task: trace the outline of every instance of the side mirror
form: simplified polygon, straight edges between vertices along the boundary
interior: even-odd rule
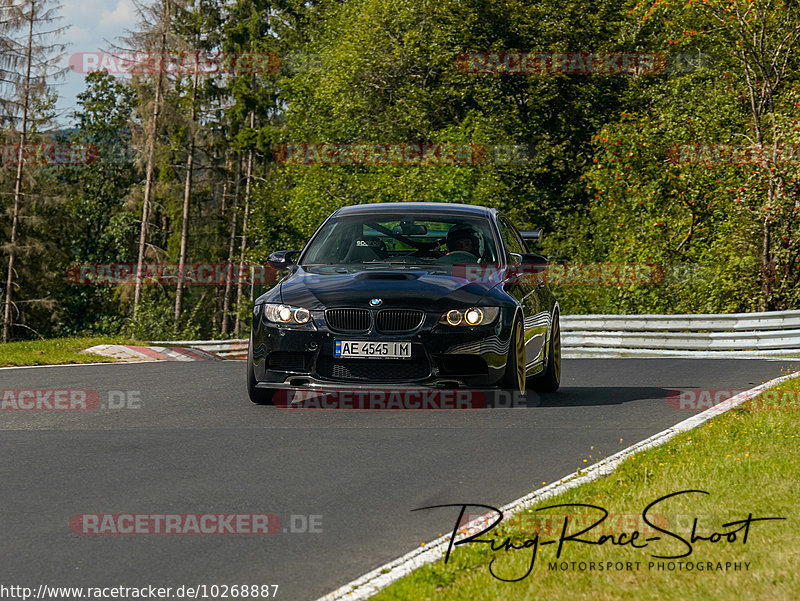
[[[530,253],[521,254],[522,259],[521,264],[524,266],[523,271],[526,273],[539,273],[545,271],[549,264],[549,260],[542,255]]]
[[[549,262],[547,258],[541,255],[530,253],[509,253],[510,259],[510,263],[507,269],[506,280],[510,283],[515,284],[524,281],[526,275],[537,274],[543,272],[547,269]]]
[[[272,253],[268,258],[268,262],[274,269],[286,269],[295,265],[295,262],[301,251],[299,250],[280,250]]]

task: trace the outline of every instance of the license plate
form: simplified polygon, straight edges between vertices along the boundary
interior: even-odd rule
[[[342,358],[390,358],[395,359],[400,358],[407,359],[411,359],[411,342],[386,342],[364,341],[341,341],[337,340],[335,343],[334,356]]]

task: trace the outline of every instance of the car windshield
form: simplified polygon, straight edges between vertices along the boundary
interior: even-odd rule
[[[302,265],[380,266],[409,265],[431,265],[444,266],[469,263],[498,264],[498,254],[489,219],[485,218],[455,215],[447,216],[369,213],[331,218],[313,239],[301,260]]]

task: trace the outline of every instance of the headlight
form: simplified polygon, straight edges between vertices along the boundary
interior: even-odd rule
[[[477,325],[483,322],[484,314],[480,309],[472,308],[465,312],[464,317],[465,322],[470,325]]]
[[[281,304],[264,304],[264,316],[267,321],[275,323],[292,324],[304,324],[309,322],[311,316],[309,310],[305,308]]]
[[[464,310],[454,309],[447,312],[440,318],[439,323],[452,326],[473,326],[490,324],[497,318],[499,311],[499,307],[473,307]]]

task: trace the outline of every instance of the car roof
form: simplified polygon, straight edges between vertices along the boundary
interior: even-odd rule
[[[448,203],[424,202],[396,202],[394,203],[371,203],[347,206],[339,209],[333,214],[337,216],[392,212],[411,213],[421,213],[435,215],[467,215],[487,217],[498,211],[478,205]]]

